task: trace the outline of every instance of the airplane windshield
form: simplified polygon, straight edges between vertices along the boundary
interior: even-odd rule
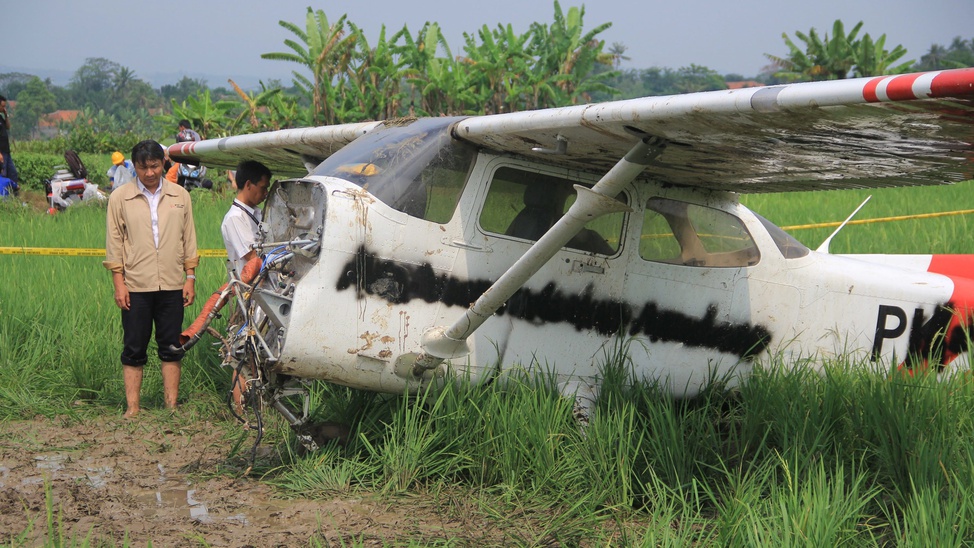
[[[808,255],[810,250],[795,238],[760,215],[752,211],[752,212],[765,227],[785,259],[799,258]]]
[[[444,117],[418,120],[406,125],[387,125],[355,140],[321,163],[311,174],[341,178],[358,185],[382,202],[397,210],[412,216],[444,224],[451,218],[476,153],[474,148],[451,138],[449,127],[459,119]]]

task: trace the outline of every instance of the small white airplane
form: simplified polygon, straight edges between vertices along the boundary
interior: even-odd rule
[[[629,355],[636,377],[660,380],[676,397],[694,395],[712,378],[738,378],[763,359],[781,356],[785,361],[845,355],[895,367],[969,367],[968,336],[974,299],[974,255],[831,255],[827,243],[813,251],[738,202],[739,193],[799,191],[949,183],[974,178],[974,68],[935,72],[653,97],[499,115],[391,120],[279,131],[176,144],[168,150],[175,161],[233,168],[240,159],[257,159],[288,179],[274,183],[266,203],[254,272],[228,274],[230,280],[187,333],[187,348],[197,341],[222,304],[235,298],[243,315],[225,334],[225,362],[245,377],[249,391],[284,414],[310,448],[320,441],[299,432],[309,418],[306,392],[303,410],[292,410],[281,399],[302,391],[311,378],[386,393],[410,392],[451,373],[484,383],[515,367],[553,371],[564,394],[584,408],[598,395],[601,363],[616,337],[629,338]]]

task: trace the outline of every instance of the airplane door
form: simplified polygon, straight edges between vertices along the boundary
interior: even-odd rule
[[[638,374],[662,380],[674,393],[692,395],[710,379],[733,370],[744,358],[766,343],[767,330],[750,322],[748,311],[734,303],[737,281],[745,278],[747,270],[758,264],[760,257],[758,247],[742,221],[724,210],[667,198],[653,197],[648,200],[643,216],[639,245],[639,259],[630,262],[625,294],[634,314],[629,333],[637,343],[630,344],[630,353]]]
[[[520,290],[477,333],[478,344],[501,356],[497,361],[504,366],[533,366],[555,369],[560,377],[595,375],[605,342],[618,332],[622,318],[619,307],[625,271],[619,259],[625,214],[617,213],[604,216],[589,223],[530,278]],[[475,239],[486,241],[487,252],[468,255],[471,269],[496,279],[520,258],[559,220],[575,200],[574,184],[591,184],[571,177],[565,170],[542,169],[505,158],[492,158],[485,168],[489,182],[477,220]],[[546,345],[545,364],[534,364],[534,358],[543,341],[557,341]]]

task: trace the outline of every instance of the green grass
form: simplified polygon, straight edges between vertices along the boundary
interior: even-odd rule
[[[506,382],[477,387],[461,382],[415,396],[387,396],[316,383],[314,395],[317,418],[352,423],[353,433],[346,447],[328,446],[309,456],[299,451],[280,420],[270,419],[268,442],[279,445],[284,461],[258,462],[252,473],[274,484],[284,495],[418,497],[449,508],[469,500],[462,509],[490,522],[511,545],[756,546],[965,546],[974,544],[974,383],[967,372],[943,379],[931,374],[888,375],[866,364],[835,360],[820,368],[769,361],[735,391],[723,391],[720,381],[695,399],[674,401],[651,383],[630,378],[624,341],[620,341],[603,366],[606,382],[587,429],[578,429],[570,402],[560,398],[549,377],[513,373]],[[110,279],[99,258],[0,255],[6,282],[0,286],[0,420],[79,413],[73,402],[85,400],[90,408],[121,412],[124,403],[117,355],[121,338],[118,312],[112,304]],[[966,215],[934,219],[849,227],[833,242],[833,252],[926,253],[971,252]],[[104,207],[75,207],[51,217],[8,202],[0,204],[0,246],[103,247]],[[744,201],[780,225],[842,220],[859,202],[863,192],[750,196]],[[230,380],[215,351],[201,344],[186,356],[181,396],[189,410],[180,421],[202,416],[229,418],[221,403]],[[974,205],[973,182],[949,187],[877,191],[860,218],[967,209]],[[200,248],[221,248],[219,226],[230,195],[193,193]],[[99,545],[96,532],[82,539],[64,539],[56,507],[42,515],[24,515],[26,527],[46,528],[51,545]],[[197,286],[201,299],[223,282],[222,260],[202,259]],[[145,406],[162,408],[158,368],[146,368]],[[814,248],[832,229],[793,233]],[[246,452],[248,440],[227,443],[227,455]],[[17,546],[22,532],[6,532],[0,541]],[[400,543],[422,545],[422,539],[403,538]],[[198,304],[186,313],[195,318]]]
[[[974,180],[953,185],[822,192],[803,192],[784,194],[763,194],[743,196],[741,202],[781,227],[842,221],[868,197],[872,198],[853,220],[860,220],[974,209]],[[974,226],[974,214],[845,226],[831,243],[831,253],[973,253],[968,239]],[[814,228],[789,231],[801,242],[815,249],[835,228]]]

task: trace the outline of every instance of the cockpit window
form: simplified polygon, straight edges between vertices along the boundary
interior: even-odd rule
[[[649,200],[645,212],[640,244],[640,255],[644,260],[691,266],[722,267],[745,267],[757,264],[760,257],[757,246],[740,220],[724,211],[688,203],[656,197]]]
[[[381,127],[355,140],[321,163],[312,174],[341,178],[362,187],[376,198],[394,209],[415,217],[439,223],[448,222],[453,214],[476,155],[475,148],[451,138],[449,127],[460,118],[433,118],[416,121],[408,125]]]
[[[539,240],[567,211],[576,199],[575,182],[555,176],[521,170],[510,167],[501,167],[493,175],[480,218],[480,225],[486,231],[531,241]],[[602,216],[589,222],[565,247],[573,249],[612,256],[618,249],[625,216],[622,212]],[[625,201],[624,193],[619,199]]]
[[[810,250],[795,238],[757,213],[755,215],[764,226],[785,259],[790,259],[803,257],[809,254]]]

